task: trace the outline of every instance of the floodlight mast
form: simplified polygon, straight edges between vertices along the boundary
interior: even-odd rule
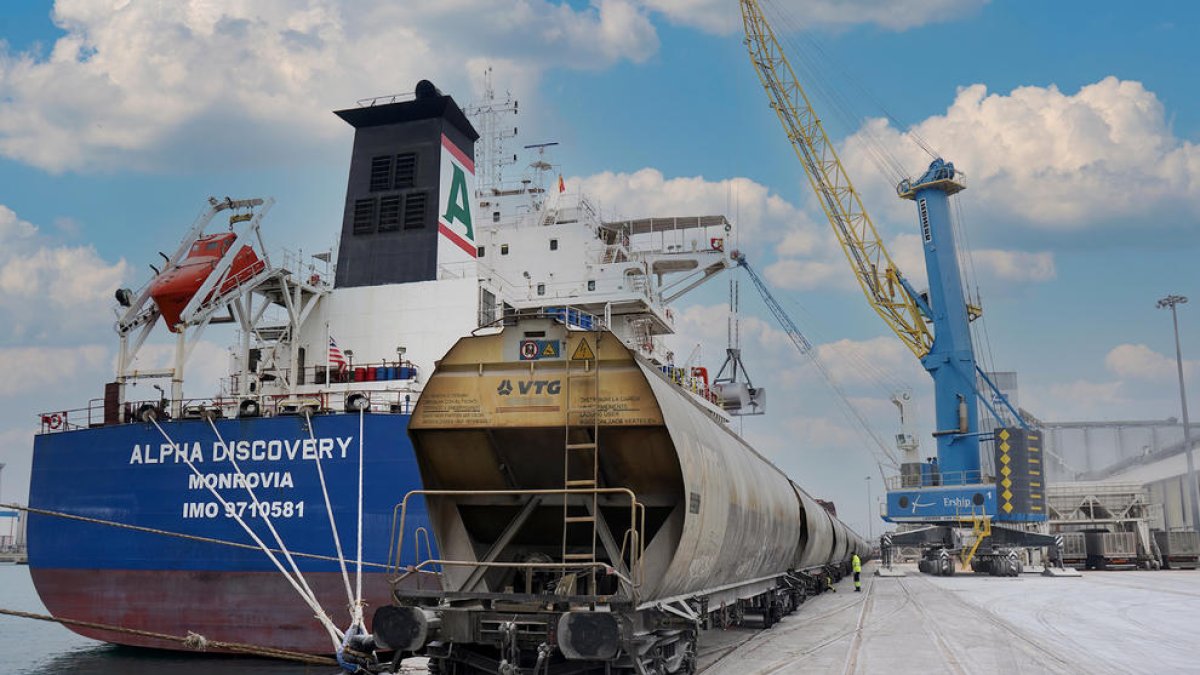
[[[1170,309],[1172,314],[1177,361],[1177,367],[1179,384],[1187,473],[1186,479],[1189,487],[1187,491],[1190,508],[1192,526],[1194,530],[1200,531],[1200,488],[1197,484],[1190,431],[1189,415],[1187,403],[1177,316],[1177,305],[1187,303],[1188,299],[1184,296],[1172,294],[1157,301],[1156,306],[1160,309]]]

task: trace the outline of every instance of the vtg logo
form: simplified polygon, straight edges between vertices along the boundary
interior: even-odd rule
[[[528,380],[516,382],[516,389],[520,395],[558,395],[561,391],[561,380]],[[508,379],[504,379],[499,384],[496,391],[499,396],[508,396],[512,394],[514,390],[513,383]]]

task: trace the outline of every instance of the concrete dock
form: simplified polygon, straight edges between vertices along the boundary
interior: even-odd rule
[[[846,674],[854,673],[900,675],[1054,673],[1101,675],[1200,673],[1200,571],[1120,571],[1086,572],[1082,577],[1050,578],[1034,575],[1006,578],[962,574],[947,578],[922,575],[914,565],[900,566],[908,575],[897,578],[874,577],[875,564],[864,565],[863,592],[855,593],[849,577],[836,585],[838,592],[814,597],[771,629],[739,628],[701,632],[698,669],[705,675]],[[424,658],[406,660],[405,673],[426,673]]]
[[[849,578],[837,585],[838,591],[814,598],[767,632],[747,629],[706,631],[701,637],[699,667],[707,675],[745,675],[751,673],[1016,673],[1177,673],[1200,671],[1200,571],[1133,571],[1089,572],[1078,578],[1048,578],[1034,575],[1000,578],[967,574],[947,578],[922,575],[909,565],[905,578],[872,577],[873,565],[864,570],[863,593],[854,593]]]

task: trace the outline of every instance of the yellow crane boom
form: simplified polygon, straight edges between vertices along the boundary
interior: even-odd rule
[[[758,0],[739,0],[749,54],[762,84],[825,213],[866,297],[875,310],[910,350],[920,359],[930,352],[933,337],[916,302],[903,287],[900,273],[893,262],[821,123],[763,12]]]

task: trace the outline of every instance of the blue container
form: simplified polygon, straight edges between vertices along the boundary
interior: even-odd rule
[[[376,367],[375,380],[384,380],[388,379],[388,369],[385,367]]]

